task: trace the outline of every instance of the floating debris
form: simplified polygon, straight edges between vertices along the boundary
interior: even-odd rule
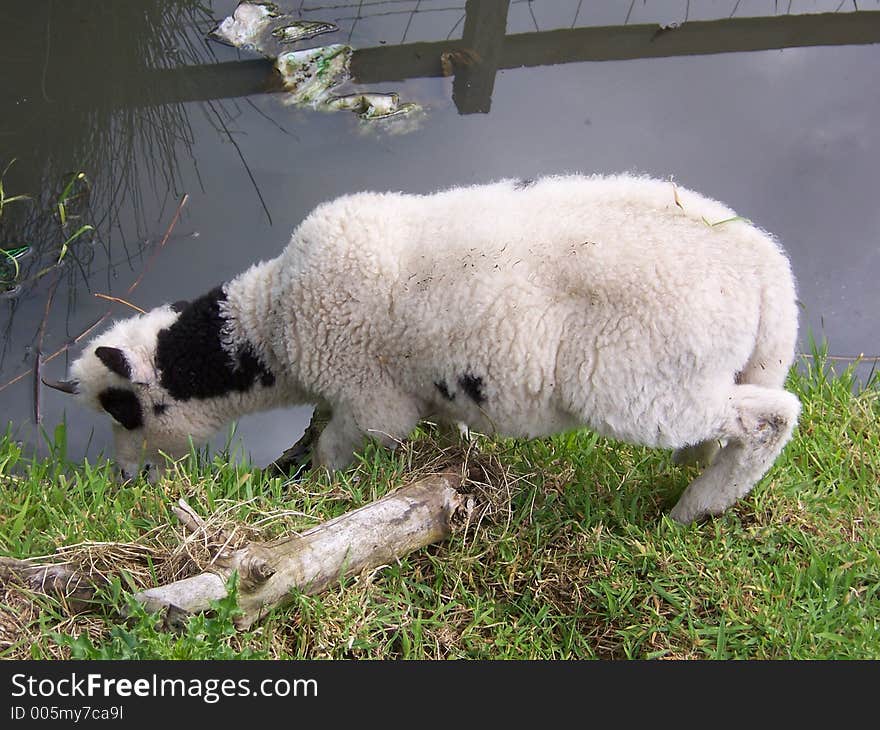
[[[419,129],[426,115],[423,107],[414,102],[400,103],[397,109],[387,115],[375,116],[358,115],[362,122],[360,126],[360,132],[365,135],[371,135],[378,132],[392,136],[407,134]]]
[[[294,43],[298,41],[310,39],[322,34],[337,31],[339,27],[332,23],[321,21],[297,21],[288,25],[277,28],[272,31],[272,35],[282,43]]]
[[[356,113],[362,120],[381,120],[403,115],[415,111],[417,105],[410,103],[401,103],[397,93],[360,93],[334,97],[325,102],[327,107],[334,110],[347,110]]]
[[[354,51],[350,46],[339,44],[285,53],[277,57],[276,64],[287,93],[284,103],[300,105],[309,105],[319,110],[334,111],[342,110],[354,112],[363,121],[379,121],[410,115],[422,109],[419,105],[409,102],[401,102],[397,93],[364,92],[340,95],[334,94],[337,89],[350,80],[350,62]],[[406,132],[416,127],[410,124]]]
[[[285,50],[282,44],[289,44],[338,30],[337,26],[330,22],[295,19],[272,2],[253,2],[245,0],[237,6],[232,16],[226,18],[210,33],[210,37],[236,47],[252,50],[274,60],[285,90],[284,103],[291,105],[306,105],[319,110],[344,110],[354,112],[362,121],[375,122],[410,117],[408,125],[395,125],[395,132],[412,131],[423,107],[411,102],[401,102],[397,93],[362,93],[340,94],[338,89],[351,80],[350,66],[354,48],[343,44],[335,44],[302,50]]]
[[[209,37],[235,47],[252,50],[270,58],[275,58],[287,45],[312,38],[322,34],[337,31],[338,27],[332,22],[300,20],[282,12],[273,2],[246,2],[239,3],[232,15],[224,19],[209,33]]]
[[[242,2],[238,5],[232,15],[225,18],[209,33],[209,37],[239,48],[248,48],[260,52],[260,39],[273,19],[277,17],[277,7],[272,4]]]
[[[337,44],[299,51],[294,51],[282,54],[276,59],[276,67],[281,75],[284,86],[288,93],[287,103],[316,105],[328,100],[331,90],[350,79],[350,63],[353,49],[346,45]]]

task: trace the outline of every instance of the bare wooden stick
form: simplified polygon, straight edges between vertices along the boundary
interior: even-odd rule
[[[187,531],[194,534],[206,531],[207,524],[203,518],[195,512],[195,510],[182,498],[178,500],[178,504],[172,507],[172,511]]]
[[[225,583],[234,571],[239,575],[238,603],[242,613],[235,622],[239,628],[247,628],[272,608],[290,602],[293,588],[310,595],[327,589],[345,577],[395,561],[413,551],[448,537],[457,525],[468,521],[474,501],[456,490],[461,484],[460,473],[447,472],[422,479],[395,491],[383,498],[310,529],[301,534],[269,543],[253,543],[227,554],[219,553],[211,571],[167,585],[146,590],[134,596],[149,609],[193,613],[207,610],[211,601],[226,596]]]
[[[94,296],[108,301],[123,304],[136,311],[142,314],[146,314],[146,310],[143,309],[122,298],[95,292]]]
[[[59,271],[50,287],[45,306],[43,317],[40,324],[36,352],[33,369],[33,388],[34,400],[33,404],[34,412],[34,424],[41,425],[41,409],[40,405],[41,385],[41,371],[43,354],[42,349],[45,331],[55,294],[61,278]]]
[[[814,355],[810,353],[803,353],[799,352],[797,356],[807,359],[815,359],[837,361],[859,361],[864,363],[875,362],[880,362],[880,355],[865,356],[864,354],[854,355]]]

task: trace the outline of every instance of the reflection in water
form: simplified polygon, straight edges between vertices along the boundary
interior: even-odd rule
[[[21,303],[30,297],[44,297],[58,286],[54,306],[71,308],[82,291],[97,287],[110,292],[116,268],[122,263],[132,268],[134,259],[152,242],[144,238],[154,221],[145,219],[145,197],[150,194],[161,210],[172,208],[180,195],[181,165],[195,165],[191,150],[194,140],[185,106],[173,104],[151,104],[151,85],[138,82],[161,70],[210,61],[210,50],[200,39],[213,20],[199,0],[165,0],[147,3],[98,2],[91,0],[34,2],[19,13],[5,13],[0,29],[0,63],[3,73],[0,161],[16,160],[3,180],[6,189],[28,194],[31,200],[5,207],[0,224],[0,242],[5,248],[27,246],[32,255],[18,261],[18,295],[2,303],[2,331],[6,334],[0,356],[0,369],[5,375],[9,344],[21,348],[24,339],[34,346],[41,334],[10,336]],[[87,226],[94,226],[98,234],[92,237]]]
[[[406,138],[376,140],[349,133],[357,124],[277,106],[267,96],[226,103],[220,101],[280,89],[269,61],[204,42],[205,34],[235,8],[235,0],[153,0],[135,3],[100,0],[43,0],[0,23],[0,105],[0,169],[16,158],[4,181],[7,194],[30,193],[34,200],[11,204],[0,219],[0,245],[14,251],[22,287],[19,297],[0,301],[0,385],[31,367],[42,330],[52,351],[96,318],[90,292],[117,293],[144,268],[144,254],[166,228],[182,193],[205,194],[206,202],[189,206],[187,222],[207,234],[218,216],[211,245],[180,254],[177,271],[161,268],[176,251],[164,253],[142,290],[161,279],[144,306],[194,293],[191,271],[203,267],[219,278],[275,248],[305,210],[321,200],[365,187],[421,191],[451,184],[572,169],[614,171],[636,168],[660,175],[671,174],[726,199],[744,201],[744,212],[780,232],[784,241],[809,242],[816,249],[839,233],[836,214],[870,185],[847,185],[860,169],[864,180],[871,166],[871,126],[858,115],[872,108],[858,82],[843,85],[817,62],[807,83],[796,67],[820,56],[836,74],[853,52],[845,49],[750,56],[733,52],[794,45],[863,43],[880,41],[880,0],[857,4],[860,12],[792,18],[781,3],[664,0],[582,3],[577,0],[483,0],[290,3],[299,17],[338,24],[339,32],[319,39],[353,45],[352,73],[358,85],[391,84],[339,102],[357,111],[387,99],[377,93],[398,90],[430,107],[420,130]],[[820,132],[841,116],[857,131],[849,136],[868,151],[851,155],[839,144],[799,144],[798,130]],[[28,380],[0,393],[0,411],[19,424],[27,421]],[[73,174],[86,173],[68,201],[69,225],[62,230],[55,206]],[[828,201],[815,233],[806,229],[803,199]],[[98,228],[71,243],[58,280],[53,266],[64,240],[86,223]],[[684,58],[655,64],[619,63],[612,59],[684,56],[727,51],[694,63]],[[835,289],[834,266],[820,265],[833,283],[804,284],[804,299]],[[821,167],[822,190],[813,195],[797,167]],[[840,0],[794,4],[809,11],[834,12]],[[770,178],[777,181],[765,207],[755,191]],[[772,72],[787,80],[765,93],[764,78]],[[55,290],[51,321],[42,328],[48,295]],[[848,216],[854,222],[872,214],[873,203]],[[718,97],[714,91],[731,83],[735,90]],[[290,119],[297,126],[294,134],[277,121]],[[64,317],[77,304],[76,319],[70,326]],[[778,190],[796,190],[789,202]],[[776,133],[783,119],[791,131]]]
[[[235,9],[233,13],[225,18],[210,32],[209,37],[235,47],[251,50],[267,57],[276,57],[288,49],[288,44],[311,39],[323,34],[337,31],[338,27],[333,23],[300,20],[281,11],[279,7],[271,3],[260,1],[243,0]]]

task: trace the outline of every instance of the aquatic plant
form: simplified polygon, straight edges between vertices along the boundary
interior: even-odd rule
[[[0,376],[9,355],[17,358],[33,339],[40,322],[21,312],[34,310],[19,305],[32,297],[46,298],[46,273],[57,270],[60,276],[52,323],[46,337],[50,339],[87,291],[96,288],[108,290],[120,269],[136,270],[141,254],[156,243],[151,211],[181,196],[184,175],[196,166],[190,152],[194,139],[187,106],[179,103],[154,103],[170,84],[157,73],[184,65],[203,65],[212,58],[203,36],[214,22],[209,7],[197,0],[159,0],[149,3],[95,3],[90,0],[67,0],[63,3],[39,3],[26,12],[8,13],[0,27],[0,48],[4,49],[4,95],[15,102],[5,105],[0,125],[5,147],[19,159],[4,181],[6,192],[28,192],[30,202],[24,205],[18,195],[3,196],[3,215],[0,221],[0,288],[9,299],[0,310],[0,330],[5,333],[0,349]],[[205,102],[210,121],[219,128],[226,126],[230,113],[221,103]],[[94,278],[106,274],[106,282],[96,287]],[[112,28],[114,33],[95,33],[95,28]],[[82,245],[94,235],[95,245]]]
[[[80,223],[82,202],[89,195],[89,182],[84,172],[72,173],[63,189],[47,210],[38,210],[33,204],[36,198],[28,194],[7,195],[2,180],[14,160],[6,166],[0,181],[0,218],[8,205],[14,202],[32,203],[26,216],[48,222],[55,218],[57,230],[48,232],[48,237],[39,242],[42,252],[51,252],[52,262],[24,277],[21,262],[33,252],[35,247],[33,243],[18,242],[12,243],[3,235],[4,231],[0,230],[0,294],[17,294],[23,284],[32,283],[54,270],[65,260],[73,244],[86,234],[95,230],[91,223]],[[45,196],[36,196],[37,202]]]

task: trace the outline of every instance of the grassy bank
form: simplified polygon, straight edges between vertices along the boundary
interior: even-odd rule
[[[250,526],[262,537],[300,529],[373,500],[437,461],[436,448],[426,435],[396,454],[368,447],[358,468],[333,480],[316,476],[293,484],[261,477],[246,465],[229,465],[221,457],[208,464],[184,463],[158,485],[111,483],[107,465],[67,465],[62,458],[24,464],[14,443],[0,439],[0,554],[23,557],[61,552],[103,583],[103,609],[72,616],[64,603],[7,582],[0,590],[0,656],[8,658],[76,656],[150,658],[265,657],[486,658],[657,657],[692,658],[880,658],[880,390],[875,386],[854,393],[850,376],[831,377],[815,370],[792,374],[791,387],[803,400],[803,415],[793,441],[752,495],[722,518],[684,529],[664,516],[696,471],[671,465],[668,453],[610,443],[582,431],[542,441],[480,441],[468,457],[476,489],[490,488],[493,510],[464,533],[317,597],[300,596],[247,633],[234,634],[228,604],[213,616],[196,618],[181,635],[157,633],[149,616],[124,622],[117,616],[130,590],[194,572],[206,557],[197,545],[184,545],[169,506],[182,495],[203,513]],[[456,459],[458,446],[441,458]]]

